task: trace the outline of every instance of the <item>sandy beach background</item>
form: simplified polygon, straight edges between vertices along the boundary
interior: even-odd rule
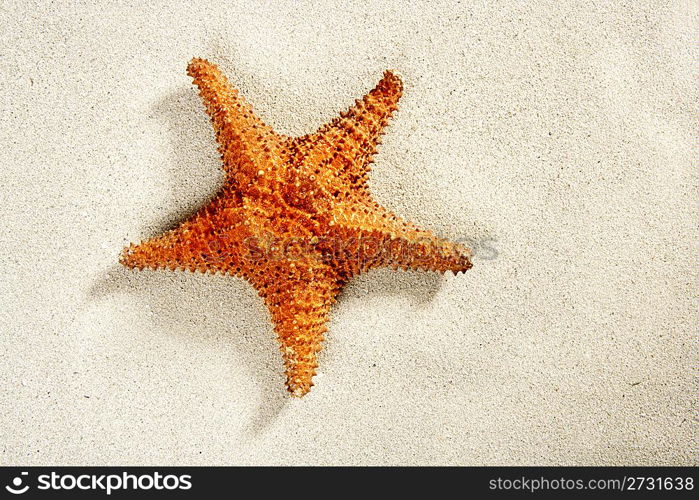
[[[698,238],[697,119],[698,3],[692,1],[496,2],[455,2],[187,2],[177,7],[170,2],[3,2],[0,8],[1,209],[0,256],[0,464],[697,464],[697,282]],[[184,68],[194,55],[216,61],[263,118],[279,132],[296,135],[312,132],[373,87],[388,67],[402,76],[406,90],[376,160],[370,183],[376,198],[401,216],[474,247],[474,268],[460,277],[389,271],[372,272],[350,282],[334,310],[314,389],[299,401],[284,392],[282,362],[266,309],[251,287],[240,279],[167,272],[130,272],[116,265],[121,247],[173,226],[214,195],[222,180],[213,132]]]

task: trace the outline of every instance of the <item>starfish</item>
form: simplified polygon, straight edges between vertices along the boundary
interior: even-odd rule
[[[252,284],[268,306],[284,360],[287,390],[294,396],[303,396],[310,390],[330,311],[343,285],[352,277],[376,267],[462,272],[471,268],[470,249],[446,240],[401,219],[372,199],[367,185],[369,170],[380,139],[402,93],[402,81],[392,72],[386,71],[377,86],[348,110],[312,134],[294,138],[276,133],[256,115],[215,64],[196,58],[188,64],[188,74],[199,89],[205,108],[213,123],[225,173],[224,185],[212,200],[176,228],[123,250],[120,261],[126,267],[214,272],[242,277]]]

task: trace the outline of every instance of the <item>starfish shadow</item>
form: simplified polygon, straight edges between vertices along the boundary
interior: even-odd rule
[[[413,305],[420,307],[428,305],[440,289],[443,277],[438,273],[423,271],[397,271],[386,268],[381,269],[375,269],[355,278],[348,283],[349,290],[345,298],[363,296],[379,296],[383,297],[394,296],[408,297]]]
[[[151,313],[151,323],[148,327],[209,344],[212,349],[224,348],[235,353],[234,359],[241,362],[260,390],[262,400],[248,425],[248,431],[254,435],[259,434],[275,421],[290,399],[284,388],[281,361],[269,318],[255,322],[254,315],[263,316],[267,314],[264,304],[251,287],[241,279],[229,277],[186,272],[144,271],[133,271],[116,264],[101,275],[91,286],[90,295],[93,300],[100,300],[112,294],[129,294],[134,296],[136,302],[147,307]],[[252,314],[253,322],[235,319]],[[268,332],[257,326],[261,324],[269,324]],[[213,304],[214,314],[204,314],[212,309]],[[235,394],[230,394],[233,400],[237,399]],[[197,318],[193,324],[191,318]]]
[[[172,212],[154,224],[149,225],[146,229],[154,236],[175,227],[181,222],[193,215],[202,206],[212,199],[223,184],[224,175],[220,167],[220,158],[209,119],[195,90],[191,88],[183,88],[168,95],[153,106],[153,116],[161,122],[167,130],[171,146],[168,181],[170,182],[171,201],[173,205],[168,207]]]

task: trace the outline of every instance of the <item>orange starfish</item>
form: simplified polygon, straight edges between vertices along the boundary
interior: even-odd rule
[[[378,85],[353,107],[313,134],[294,138],[277,134],[261,121],[215,65],[203,59],[192,59],[187,70],[197,86],[214,126],[226,176],[224,185],[214,199],[177,228],[137,245],[130,245],[122,254],[121,263],[131,268],[164,268],[229,274],[243,277],[254,286],[269,308],[285,363],[288,390],[295,396],[302,396],[310,390],[330,308],[343,285],[352,277],[366,270],[382,266],[456,272],[471,268],[470,251],[461,245],[449,242],[398,218],[373,200],[367,186],[370,165],[381,135],[402,94],[402,84],[397,76],[387,70]]]

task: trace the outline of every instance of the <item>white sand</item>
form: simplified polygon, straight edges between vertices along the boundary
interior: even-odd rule
[[[270,2],[249,1],[225,7],[206,2],[175,9],[169,1],[143,11],[135,5],[70,6],[74,2],[4,2],[0,14],[2,217],[0,283],[0,464],[697,464],[697,416],[697,175],[697,2],[558,2],[393,2]],[[377,159],[370,183],[377,198],[401,215],[453,239],[477,242],[474,269],[459,277],[376,271],[351,282],[334,310],[316,384],[308,398],[292,401],[283,390],[282,363],[265,306],[242,279],[163,272],[127,272],[116,264],[121,247],[173,225],[210,198],[221,181],[213,132],[184,67],[193,55],[217,61],[265,120],[284,134],[311,132],[373,87],[387,67],[401,73],[407,89]]]

